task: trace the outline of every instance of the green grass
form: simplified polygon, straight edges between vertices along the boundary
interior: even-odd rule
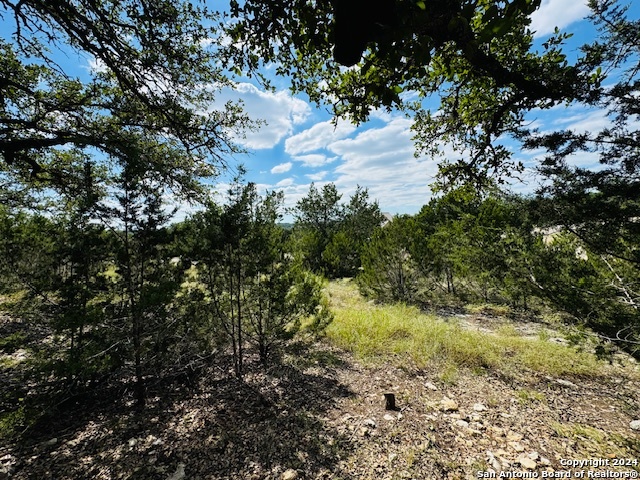
[[[525,405],[541,402],[544,402],[546,398],[544,394],[535,390],[527,389],[526,388],[518,391],[516,395],[518,400],[520,404]]]
[[[492,370],[507,374],[525,369],[550,375],[576,375],[593,376],[604,374],[606,365],[590,353],[578,351],[574,348],[549,342],[542,338],[525,338],[518,336],[514,329],[504,328],[492,334],[468,330],[456,324],[422,312],[414,307],[401,304],[391,305],[377,305],[361,297],[355,285],[348,281],[336,281],[327,287],[335,317],[327,332],[328,338],[341,347],[352,351],[365,360],[383,359],[393,355],[411,359],[419,369],[434,364],[447,367],[448,377],[455,378],[456,368],[469,368],[473,370]]]
[[[14,333],[0,338],[0,352],[12,353],[20,348],[25,344],[27,339],[27,335],[23,332],[16,332]]]
[[[22,406],[15,411],[0,414],[0,440],[7,440],[15,436],[23,428],[26,421],[25,409]]]

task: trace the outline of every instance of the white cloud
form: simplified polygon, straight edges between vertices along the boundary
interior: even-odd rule
[[[411,130],[411,121],[404,118],[395,118],[381,128],[374,128],[364,131],[353,138],[339,140],[332,143],[327,148],[341,157],[342,161],[336,168],[334,172],[337,176],[335,183],[346,199],[354,192],[357,185],[369,188],[370,198],[378,200],[382,209],[397,212],[415,212],[431,198],[430,186],[437,171],[437,161],[429,158],[415,158]]]
[[[329,172],[325,170],[311,174],[304,175],[312,181],[315,182],[323,180]]]
[[[275,186],[277,188],[288,187],[294,184],[294,179],[292,178],[287,178],[278,182]]]
[[[302,123],[311,115],[311,107],[302,100],[292,97],[287,91],[268,92],[262,91],[248,83],[239,83],[235,90],[225,89],[217,96],[217,105],[223,105],[228,101],[235,101],[242,100],[243,108],[250,118],[263,120],[267,122],[254,132],[247,131],[244,138],[235,139],[241,144],[248,148],[255,149],[268,149],[273,147],[293,131],[293,127]]]
[[[315,151],[327,147],[330,143],[347,136],[353,132],[356,128],[353,124],[343,121],[339,121],[336,125],[328,121],[318,123],[310,128],[288,138],[285,142],[285,151],[291,155],[297,155]]]
[[[86,68],[93,74],[104,73],[108,71],[106,64],[102,60],[92,56],[89,60]]]
[[[570,130],[576,133],[596,133],[607,127],[611,127],[612,123],[605,110],[582,111],[577,109],[566,109],[567,116],[559,116],[552,123],[565,129]]]
[[[530,28],[535,32],[535,36],[539,37],[553,33],[556,25],[560,30],[575,22],[581,20],[589,14],[589,8],[587,4],[587,0],[580,0],[576,1],[570,0],[542,0],[541,7],[531,15],[532,22]]]
[[[381,128],[372,128],[361,133],[353,139],[338,140],[329,145],[328,149],[336,154],[341,155],[343,159],[356,164],[365,164],[379,163],[383,165],[388,165],[390,157],[399,157],[409,155],[413,156],[414,148],[411,139],[412,135],[410,131],[411,121],[402,117],[391,121],[385,126]]]
[[[273,174],[277,174],[284,173],[288,171],[292,168],[292,163],[290,162],[286,162],[275,166],[269,171]]]
[[[306,155],[295,156],[292,158],[296,161],[303,163],[304,166],[311,167],[320,167],[337,160],[338,156],[328,157],[323,154],[310,154]]]

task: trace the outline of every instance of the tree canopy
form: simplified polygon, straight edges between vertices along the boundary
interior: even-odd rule
[[[211,175],[227,153],[239,149],[231,140],[231,131],[247,126],[247,119],[236,105],[215,106],[215,94],[230,82],[216,60],[216,29],[207,26],[217,18],[199,2],[112,0],[97,2],[90,0],[71,0],[59,2],[0,0],[0,11],[6,35],[0,42],[0,149],[5,173],[22,176],[30,175],[61,185],[69,185],[69,156],[63,161],[61,152],[99,152],[101,156],[130,161],[144,158],[166,183],[179,187],[180,179]],[[65,57],[79,59],[94,68],[83,78],[71,76],[59,61]],[[101,157],[91,154],[93,161]]]
[[[497,177],[517,171],[521,166],[511,160],[511,153],[498,141],[504,134],[520,138],[528,133],[524,121],[527,111],[575,101],[591,104],[602,95],[603,63],[605,57],[602,46],[585,47],[574,62],[570,62],[562,45],[569,35],[557,32],[544,43],[541,51],[535,50],[529,17],[541,4],[536,0],[489,1],[467,0],[423,2],[414,0],[350,2],[348,8],[331,1],[266,2],[249,0],[241,4],[232,2],[232,15],[236,20],[229,30],[234,41],[228,54],[236,67],[254,71],[263,63],[274,62],[279,73],[291,76],[293,90],[307,93],[313,101],[330,101],[336,114],[349,117],[356,122],[365,121],[374,108],[403,109],[413,114],[418,149],[432,154],[440,142],[448,142],[467,154],[463,163],[451,159],[442,168],[454,182],[460,173],[481,178]],[[621,10],[610,0],[592,2],[594,19],[608,28],[618,28],[606,23]],[[421,99],[437,96],[440,100],[437,112],[427,109]],[[349,29],[352,52],[346,51],[345,24]],[[626,51],[626,43],[613,43],[608,49]],[[385,18],[377,18],[371,11],[386,12]],[[341,64],[357,64],[347,69]]]

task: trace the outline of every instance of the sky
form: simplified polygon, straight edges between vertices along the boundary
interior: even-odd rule
[[[437,159],[426,157],[415,157],[410,129],[412,121],[399,113],[374,112],[370,121],[358,126],[342,121],[334,126],[330,114],[323,108],[319,108],[300,97],[292,97],[286,89],[286,81],[278,80],[282,88],[273,93],[264,91],[249,83],[239,84],[237,92],[225,92],[225,98],[241,98],[251,116],[265,120],[267,124],[255,133],[248,133],[240,143],[249,150],[249,155],[236,157],[235,161],[243,163],[248,169],[247,179],[256,183],[260,191],[281,190],[285,193],[285,203],[291,207],[308,192],[312,181],[319,187],[332,181],[346,201],[359,185],[367,188],[372,199],[377,200],[382,210],[393,214],[416,213],[432,196],[430,186],[437,172]],[[586,0],[543,0],[540,9],[532,16],[532,26],[538,46],[557,28],[574,34],[568,43],[568,57],[577,53],[579,46],[593,39],[596,29],[583,19],[589,14]],[[559,106],[546,111],[532,111],[527,118],[543,131],[562,127],[582,131],[599,129],[607,124],[608,120],[603,112],[574,107]],[[538,183],[532,167],[542,152],[521,152],[514,147],[515,156],[523,161],[526,168],[522,182],[513,182],[511,189],[519,193],[534,193]],[[597,166],[597,158],[587,155],[578,159],[581,164]],[[630,17],[639,18],[640,6],[631,6]],[[443,145],[444,152],[459,158],[451,149]]]
[[[226,160],[231,168],[219,178],[214,188],[222,193],[236,173],[235,165],[242,164],[248,171],[246,179],[257,184],[259,192],[282,190],[285,195],[285,206],[290,207],[307,194],[312,181],[319,187],[333,181],[346,202],[359,186],[367,188],[371,199],[378,201],[381,210],[393,214],[416,213],[433,196],[430,187],[437,172],[437,159],[414,156],[410,119],[398,112],[374,112],[369,121],[357,127],[343,120],[334,125],[326,107],[318,108],[301,96],[291,96],[286,79],[274,78],[271,70],[265,69],[263,73],[278,87],[276,91],[266,91],[250,81],[239,82],[236,89],[223,91],[218,98],[219,102],[241,99],[248,115],[265,122],[261,128],[236,140],[249,152]],[[596,30],[583,18],[590,13],[585,0],[542,0],[541,8],[532,16],[532,29],[539,46],[557,27],[574,35],[567,45],[567,55],[577,54],[579,46],[593,39]],[[544,131],[562,127],[582,131],[597,130],[609,122],[603,112],[577,107],[558,106],[546,111],[532,111],[527,119]],[[541,152],[520,152],[514,144],[514,154],[527,167],[523,181],[512,184],[512,190],[519,193],[533,193],[538,183],[532,168]],[[71,57],[64,67],[86,73],[96,64],[87,58],[79,62]],[[586,155],[578,160],[584,165],[597,165],[597,158]],[[441,145],[446,157],[460,158],[448,145]],[[640,4],[630,7],[630,18],[640,17]],[[189,207],[182,206],[180,218],[189,213]],[[291,214],[286,214],[283,221],[291,221]]]

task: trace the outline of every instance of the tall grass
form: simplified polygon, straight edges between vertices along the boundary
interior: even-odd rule
[[[391,305],[376,305],[363,299],[352,282],[338,281],[329,284],[328,289],[335,317],[327,332],[328,337],[338,346],[352,351],[364,359],[373,360],[396,354],[411,360],[417,367],[422,368],[432,364],[491,370],[509,374],[523,369],[557,376],[566,374],[592,376],[604,373],[605,365],[589,353],[547,341],[543,338],[534,339],[502,334],[498,331],[492,334],[468,330],[461,327],[453,321],[448,321],[422,312],[414,307],[401,304]]]

